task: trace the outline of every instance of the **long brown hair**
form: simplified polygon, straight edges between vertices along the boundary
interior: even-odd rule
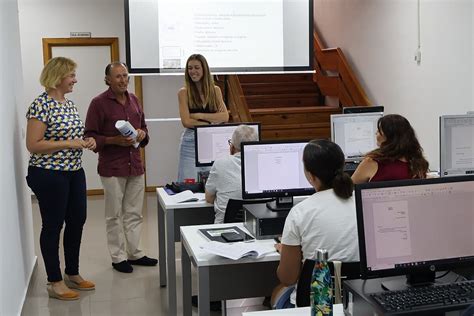
[[[217,111],[218,107],[218,103],[213,78],[210,72],[209,67],[207,61],[203,55],[199,54],[193,54],[187,59],[185,73],[185,83],[187,91],[188,100],[189,104],[188,103],[189,108],[202,108],[207,105],[211,111]],[[193,60],[198,60],[201,64],[203,72],[203,76],[201,80],[202,86],[202,91],[204,96],[204,100],[201,99],[199,91],[195,82],[192,81],[189,74],[188,69],[189,62]]]
[[[392,114],[381,117],[378,121],[377,126],[379,133],[383,134],[386,139],[383,143],[380,144],[380,147],[368,153],[367,156],[375,160],[382,161],[393,161],[404,158],[408,161],[409,165],[410,173],[413,178],[425,178],[428,171],[429,163],[424,157],[422,148],[417,138],[414,130],[407,119],[400,115],[396,114]]]

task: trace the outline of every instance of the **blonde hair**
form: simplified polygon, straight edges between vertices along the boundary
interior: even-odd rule
[[[74,61],[68,58],[64,57],[56,57],[49,60],[44,67],[41,73],[40,78],[40,84],[47,90],[55,89],[60,83],[68,74],[76,69],[77,65]]]
[[[188,103],[189,108],[195,109],[196,108],[201,108],[205,105],[209,106],[209,109],[217,111],[218,107],[218,103],[213,79],[210,73],[209,67],[207,61],[203,55],[199,54],[193,54],[187,59],[185,73],[185,82],[189,105]],[[193,60],[197,60],[201,63],[203,72],[202,83],[202,91],[204,96],[204,100],[201,99],[199,91],[196,84],[191,79],[188,70],[188,63]]]

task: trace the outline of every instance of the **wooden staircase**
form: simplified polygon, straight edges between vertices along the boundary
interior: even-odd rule
[[[341,113],[343,106],[369,106],[370,102],[340,48],[323,49],[320,38],[314,32],[315,74],[275,74],[243,75],[230,75],[225,78],[225,85],[222,80],[218,80],[223,88],[233,122],[260,122],[262,126],[262,140],[282,139],[299,140],[308,140],[316,138],[330,138],[330,115]],[[327,97],[337,100],[334,106],[327,105]]]
[[[238,76],[247,104],[252,121],[262,123],[262,139],[266,140],[281,139],[292,139],[309,140],[315,138],[326,138],[330,136],[329,115],[340,112],[339,108],[322,106],[324,101],[317,85],[313,80],[312,74],[275,74],[271,75],[242,75]]]

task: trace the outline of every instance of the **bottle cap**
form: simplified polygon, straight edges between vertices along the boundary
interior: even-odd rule
[[[319,261],[327,261],[328,259],[328,251],[325,249],[316,249],[316,259]]]

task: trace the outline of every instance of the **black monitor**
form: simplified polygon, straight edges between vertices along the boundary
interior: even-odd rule
[[[379,182],[356,185],[355,193],[361,268],[362,278],[373,278],[400,275],[407,275],[407,280],[382,282],[382,286],[389,290],[397,290],[413,285],[430,283],[434,282],[435,272],[447,270],[474,264],[474,177],[468,176]]]
[[[365,113],[384,112],[384,106],[379,106],[359,106],[343,107],[343,109],[342,113],[345,114]]]
[[[465,174],[474,175],[474,113],[470,114],[458,115],[446,115],[440,117],[440,176],[465,175]]]
[[[235,123],[195,126],[195,161],[197,167],[212,166],[213,162],[217,159],[230,154],[228,141],[231,139],[233,133],[238,126],[244,124],[253,128],[257,131],[258,140],[260,140],[260,123],[250,123]]]
[[[241,150],[242,196],[245,199],[270,198],[276,198],[276,201],[267,203],[268,208],[275,211],[288,211],[293,206],[293,196],[312,195],[316,191],[307,180],[304,173],[304,169],[302,158],[304,148],[308,142],[306,141],[265,141],[258,143],[242,143]]]

